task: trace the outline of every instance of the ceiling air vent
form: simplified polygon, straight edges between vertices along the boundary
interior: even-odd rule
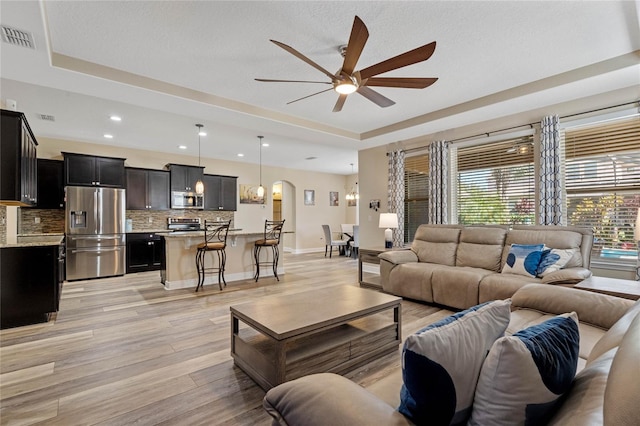
[[[48,121],[55,122],[55,116],[51,115],[43,114],[37,114],[38,118],[39,118],[42,120]]]
[[[306,157],[305,160],[314,160],[318,158],[314,156],[309,156],[311,157]]]
[[[29,32],[17,29],[2,25],[0,27],[2,31],[2,40],[7,43],[13,45],[35,49],[35,45],[32,34]]]

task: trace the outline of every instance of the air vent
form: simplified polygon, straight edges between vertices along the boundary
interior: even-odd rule
[[[32,34],[29,32],[9,27],[4,25],[0,27],[2,31],[2,40],[7,43],[17,46],[35,49],[35,45]]]
[[[309,156],[311,157],[306,157],[305,160],[314,160],[318,158],[314,156]]]
[[[39,114],[36,116],[42,120],[48,121],[55,122],[55,116],[51,115],[43,114]]]

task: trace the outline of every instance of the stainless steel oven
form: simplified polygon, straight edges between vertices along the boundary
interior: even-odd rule
[[[204,197],[202,194],[198,194],[194,192],[172,191],[171,204],[171,209],[204,209]]]

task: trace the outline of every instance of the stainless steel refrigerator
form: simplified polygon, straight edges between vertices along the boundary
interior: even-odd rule
[[[121,275],[125,274],[126,252],[125,225],[125,189],[67,186],[66,191],[65,223],[66,243],[66,270],[67,280],[74,280]]]

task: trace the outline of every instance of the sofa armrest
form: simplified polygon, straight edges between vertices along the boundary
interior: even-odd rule
[[[385,260],[396,265],[404,263],[418,262],[418,258],[415,252],[411,250],[394,250],[390,251],[384,252],[378,255],[379,259]]]
[[[576,284],[588,278],[592,275],[591,271],[585,268],[579,267],[572,267],[570,268],[562,269],[548,274],[542,278],[542,283],[547,284]]]
[[[350,380],[338,375],[330,373],[322,373],[302,377],[298,379],[284,383],[269,390],[264,397],[263,404],[266,411],[274,418],[273,424],[293,426],[300,425],[308,426],[341,425],[371,425],[375,424],[394,425],[411,425],[412,423],[392,407]]]
[[[512,309],[524,308],[557,315],[573,311],[577,312],[579,321],[607,330],[613,326],[626,312],[633,305],[633,301],[603,294],[571,288],[541,284],[529,284],[516,291],[512,298]]]

